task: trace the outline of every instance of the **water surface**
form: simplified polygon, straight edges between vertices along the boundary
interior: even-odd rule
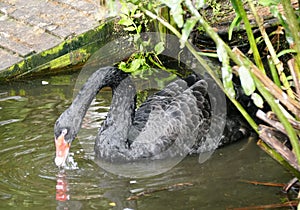
[[[284,183],[291,179],[291,175],[256,146],[254,142],[243,141],[217,150],[210,159],[203,164],[199,164],[197,156],[187,157],[179,164],[168,172],[149,178],[134,179],[126,178],[111,174],[100,168],[91,160],[94,134],[104,118],[109,106],[111,95],[107,90],[98,95],[84,122],[79,138],[73,144],[71,150],[74,154],[74,160],[78,165],[78,169],[59,171],[54,162],[54,151],[53,126],[56,119],[68,106],[71,102],[73,97],[73,87],[76,80],[76,75],[66,75],[0,85],[0,209],[22,209],[26,207],[33,209],[170,209],[219,209],[276,203],[281,203],[280,188],[256,186],[242,182],[240,180],[253,180],[265,182],[277,182]],[[176,185],[182,183],[190,183],[182,187],[172,187],[168,190],[164,190],[133,200],[127,200],[137,192],[148,190],[158,190],[165,187]]]

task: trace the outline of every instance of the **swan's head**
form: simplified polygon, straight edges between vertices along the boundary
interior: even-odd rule
[[[58,167],[62,167],[64,166],[69,153],[69,151],[71,144],[71,140],[68,140],[68,132],[69,132],[67,128],[62,128],[64,129],[61,129],[56,132],[55,133],[55,144],[56,150],[55,163]]]
[[[128,77],[128,74],[114,67],[104,67],[94,72],[87,81],[78,94],[69,108],[63,112],[57,120],[54,126],[55,141],[56,151],[55,164],[59,167],[65,166],[71,144],[80,129],[82,122],[87,110],[98,91],[104,87],[108,86],[113,87],[118,86],[124,78]]]

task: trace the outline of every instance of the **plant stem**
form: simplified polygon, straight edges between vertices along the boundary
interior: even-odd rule
[[[295,131],[289,122],[287,118],[282,112],[275,100],[270,91],[275,91],[271,89],[270,88],[266,89],[267,86],[265,86],[266,80],[264,84],[263,82],[263,76],[267,78],[264,74],[263,75],[259,75],[256,73],[260,72],[260,74],[262,74],[259,70],[255,70],[255,65],[249,61],[247,59],[238,49],[234,49],[239,59],[246,63],[247,68],[252,70],[253,79],[254,79],[257,88],[268,103],[270,106],[273,112],[275,113],[279,120],[283,125],[287,133],[291,143],[299,165],[300,165],[300,144],[299,144],[297,135]],[[289,104],[287,99],[290,99],[292,103],[294,100],[290,98],[285,94],[287,98],[282,97],[280,101],[282,101],[288,108]],[[284,94],[281,89],[278,90],[280,90],[278,95],[281,97]],[[298,109],[295,109],[294,114],[298,115],[299,114],[297,110]],[[274,89],[279,88],[271,82],[272,83],[268,85],[274,85]],[[290,106],[293,107],[291,104]]]
[[[256,77],[254,77],[254,81],[256,82],[257,87],[262,95],[268,103],[270,106],[272,110],[276,115],[279,120],[283,125],[287,133],[293,148],[295,154],[297,159],[298,165],[300,165],[300,146],[299,144],[297,135],[291,124],[290,124],[288,120],[284,115],[280,109],[278,105],[273,97],[269,92],[263,85]]]
[[[268,54],[267,60],[268,58],[268,62],[270,69],[270,71],[274,82],[280,89],[281,85],[280,81],[278,75],[278,74],[275,67],[273,60],[271,59],[269,55]]]
[[[274,159],[289,170],[290,171],[299,179],[300,179],[300,172],[293,167],[279,154],[273,149],[271,148],[261,140],[260,139],[257,143],[258,146],[268,154]]]
[[[247,67],[247,69],[250,69],[254,76],[259,79],[272,95],[277,99],[290,110],[293,114],[298,115],[300,116],[300,106],[299,102],[295,100],[290,97],[285,93],[276,85],[273,83],[271,79],[264,74],[237,48],[234,48],[233,51],[235,55],[234,59],[233,59],[236,64],[241,65],[243,65]]]
[[[280,109],[276,103],[275,103],[274,99],[271,94],[267,91],[261,82],[261,81],[254,77],[255,83],[256,83],[259,90],[271,107],[273,111],[277,114],[279,119],[284,126],[289,136],[297,158],[298,164],[300,164],[300,146],[298,142],[298,138],[294,130],[290,124],[287,119],[282,113]],[[186,0],[191,4],[187,4],[187,6],[191,13],[197,17],[205,30],[216,43],[222,41],[201,16],[197,10],[193,7],[190,1],[191,0]],[[226,46],[227,51],[230,56],[237,64],[241,66],[245,65],[245,62],[239,59],[238,59],[235,54],[234,56],[230,48],[224,43],[224,46]],[[248,36],[252,37],[254,39],[253,35],[251,30],[249,31],[251,28],[250,24],[247,18],[245,18],[244,23],[245,21],[246,28],[247,30],[247,26],[246,23],[248,23]],[[242,9],[245,14],[243,15],[246,15],[245,11],[242,7]],[[255,45],[254,49],[257,49]],[[254,42],[251,44],[255,44],[255,42]],[[250,67],[249,64],[248,67]],[[251,43],[251,39],[250,42]]]
[[[241,0],[235,0],[235,2],[237,6],[243,20],[248,38],[252,52],[253,52],[254,59],[256,64],[261,71],[265,73],[264,67],[259,53],[257,47],[256,42],[254,36],[252,32],[252,28],[248,18],[247,15],[246,11],[244,9],[243,4]],[[247,2],[252,1],[250,0]]]
[[[292,110],[294,114],[299,115],[299,103],[289,97],[279,88],[264,74],[264,70],[256,44],[249,20],[240,0],[236,0],[243,19],[253,53],[255,61],[258,66],[258,68],[247,58],[239,56],[233,51],[230,48],[218,35],[204,19],[193,5],[191,0],[185,0],[185,5],[191,14],[195,16],[206,32],[213,40],[218,45],[224,46],[225,51],[236,64],[240,66],[244,66],[250,70],[257,88],[268,103],[284,127],[290,139],[297,161],[298,165],[300,165],[300,147],[297,135],[295,131],[283,113],[272,95],[280,97],[280,101],[287,107]],[[222,83],[215,73],[199,55],[198,53],[188,41],[185,44],[189,50],[212,77],[220,88],[224,91],[224,93],[228,96],[227,92],[224,88]],[[166,21],[151,12],[151,11],[141,8],[144,13],[151,18],[157,20],[179,38],[181,38],[181,33]],[[258,132],[258,126],[240,104],[233,97],[228,97],[242,114],[255,131]],[[300,38],[295,34],[297,38],[295,40],[295,49],[298,53],[296,58],[298,74],[300,67]],[[282,161],[282,157],[277,154],[278,160]],[[299,177],[299,173],[297,170],[295,173]],[[270,84],[265,84],[267,80]],[[275,90],[269,88],[273,86]],[[291,167],[288,163],[287,168]],[[277,58],[276,52],[274,58]],[[249,0],[251,7],[252,2]]]
[[[294,99],[294,94],[288,81],[284,72],[283,64],[282,63],[278,58],[275,50],[269,38],[268,34],[267,34],[263,25],[263,21],[261,17],[258,15],[252,0],[248,0],[248,3],[254,16],[257,23],[259,27],[259,29],[265,42],[272,59],[277,69],[279,76],[280,74],[280,79],[287,92],[287,93],[290,97]],[[273,72],[272,72],[273,78],[274,76]]]
[[[300,74],[299,72],[300,68],[300,39],[299,34],[300,30],[299,23],[295,14],[294,8],[293,8],[290,0],[283,0],[285,1],[280,1],[284,9],[286,17],[288,13],[288,15],[285,19],[290,30],[294,43],[291,47],[297,51],[297,53],[295,57],[297,65],[298,72],[297,73],[298,77]]]
[[[201,58],[202,57],[198,55],[198,53],[189,42],[185,42],[186,46],[195,57],[198,61],[207,71],[221,89],[236,107],[255,131],[258,132],[258,127],[254,120],[252,118],[238,101],[233,98],[228,96],[228,94],[225,90],[222,83],[215,73],[205,61],[205,60]],[[143,8],[140,9],[148,16],[153,19],[157,19],[160,22],[166,27],[175,35],[180,39],[181,37],[181,33],[166,21],[154,14],[150,11]],[[200,23],[205,25],[204,27],[207,32],[210,31],[209,35],[214,36],[214,40],[220,41],[223,42],[213,30],[205,21],[196,9],[195,10],[198,14],[197,19],[199,16],[199,21]],[[229,47],[224,43],[225,47],[227,47],[227,51],[230,51],[232,56],[234,56]]]

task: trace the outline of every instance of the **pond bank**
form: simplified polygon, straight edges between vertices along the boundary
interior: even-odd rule
[[[59,69],[81,64],[94,52],[106,42],[111,39],[116,30],[114,21],[100,22],[101,16],[106,14],[103,9],[101,13],[101,7],[97,1],[79,0],[81,1],[58,0],[42,1],[38,0],[20,1],[5,0],[0,2],[0,25],[2,26],[0,30],[0,81],[22,76],[28,76],[39,73],[48,73],[55,69]]]
[[[16,78],[52,74],[61,71],[68,71],[76,65],[82,65],[92,54],[106,43],[121,35],[121,30],[114,20],[104,22],[99,20],[106,20],[108,8],[100,5],[99,1],[82,0],[78,1],[72,0],[30,0],[25,2],[21,0],[4,0],[0,2],[0,22],[1,26],[0,33],[0,81],[10,80]],[[222,0],[214,2],[202,11],[212,25],[219,33],[223,37],[227,36],[228,28],[235,16],[232,8],[228,0]],[[195,45],[200,49],[206,49],[215,44],[205,35],[197,31],[193,39]],[[241,34],[235,34],[232,41],[232,46],[241,46],[248,45],[246,36],[241,29]],[[267,18],[270,13],[262,7],[260,10],[262,15]],[[271,25],[277,25],[277,20],[271,20],[267,23]],[[293,4],[298,2],[293,0]]]

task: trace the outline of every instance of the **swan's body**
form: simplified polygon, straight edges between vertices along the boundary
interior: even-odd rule
[[[191,149],[197,142],[202,141],[208,131],[210,122],[210,108],[207,96],[207,83],[203,80],[197,81],[195,77],[191,77],[187,80],[179,79],[171,83],[162,90],[151,96],[136,110],[135,99],[136,92],[133,84],[128,75],[114,67],[107,67],[98,70],[90,77],[70,106],[57,120],[54,127],[56,147],[56,165],[61,166],[65,164],[66,157],[71,143],[74,139],[81,126],[82,121],[90,104],[100,89],[106,86],[110,86],[113,92],[113,96],[111,106],[106,119],[100,129],[96,138],[95,147],[96,157],[113,160],[135,160],[143,158],[150,158],[159,159],[168,156],[177,155],[183,151],[185,152]]]

